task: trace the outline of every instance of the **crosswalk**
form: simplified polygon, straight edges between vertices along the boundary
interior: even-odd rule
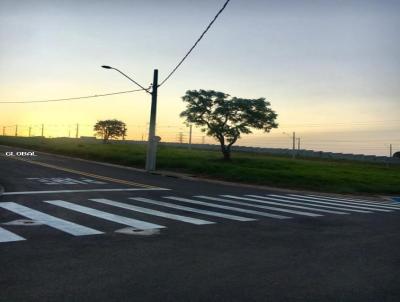
[[[106,212],[87,207],[68,202],[61,200],[49,200],[44,202],[67,209],[85,214],[103,219],[109,221],[118,223],[135,228],[144,230],[151,229],[160,228],[164,228],[164,226],[159,225],[151,223],[122,216],[113,214]]]
[[[27,218],[38,221],[48,226],[62,231],[75,236],[93,235],[98,234],[103,233],[91,228],[87,227],[65,220],[61,219],[27,207],[18,204],[13,202],[2,202],[0,206],[1,207]]]
[[[243,217],[235,215],[227,214],[219,212],[212,211],[189,207],[176,204],[159,201],[154,200],[146,198],[129,198],[131,199],[155,205],[181,210],[189,212],[197,213],[206,215],[211,216],[223,218],[232,220],[241,221],[254,221],[255,219]]]
[[[144,230],[165,229],[170,221],[198,226],[211,225],[226,221],[247,222],[256,221],[262,219],[280,220],[293,219],[297,217],[320,218],[324,216],[381,213],[395,213],[400,210],[400,204],[395,202],[383,202],[350,198],[335,197],[310,194],[255,194],[237,195],[224,194],[215,196],[206,195],[184,196],[163,196],[155,198],[135,197],[124,198],[124,200],[116,200],[101,198],[93,198],[85,201],[85,206],[76,201],[54,200],[43,200],[39,204],[47,205],[44,211],[32,206],[29,207],[15,202],[0,202],[0,219],[4,210],[39,223],[72,236],[87,236],[104,234],[108,231],[76,222],[85,217],[85,224],[89,224],[87,217],[97,220],[104,220],[116,225],[115,229],[119,229],[121,225],[138,230]],[[12,225],[0,220],[0,244],[1,243],[27,240],[23,236],[24,230],[20,228],[14,229]],[[60,211],[65,211],[73,222],[59,217]],[[122,215],[111,213],[115,210],[126,213]],[[102,210],[97,208],[101,206]]]

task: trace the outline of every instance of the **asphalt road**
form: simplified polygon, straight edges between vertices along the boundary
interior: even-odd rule
[[[34,157],[5,156],[6,152],[17,152],[21,149],[0,146],[0,182],[6,190],[0,198],[0,301],[8,302],[27,301],[225,301],[355,301],[370,302],[400,301],[400,204],[375,203],[301,194],[297,196],[260,189],[169,177],[39,153]]]

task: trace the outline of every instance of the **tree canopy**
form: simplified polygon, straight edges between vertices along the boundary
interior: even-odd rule
[[[94,129],[95,132],[96,130],[96,134],[102,137],[104,143],[107,143],[110,138],[114,138],[123,137],[123,139],[126,135],[127,128],[125,123],[121,121],[114,119],[110,120],[105,120],[99,121],[95,124]]]
[[[276,121],[277,115],[270,107],[270,102],[264,98],[252,99],[248,99],[233,97],[225,93],[212,90],[188,90],[182,98],[186,105],[186,109],[179,115],[184,118],[187,124],[192,123],[200,127],[202,131],[208,135],[213,137],[220,143],[222,152],[226,160],[230,160],[231,147],[241,136],[241,134],[249,134],[253,132],[250,128],[261,129],[268,133],[272,128],[278,128]]]

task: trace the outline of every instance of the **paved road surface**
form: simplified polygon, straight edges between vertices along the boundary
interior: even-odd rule
[[[400,301],[400,204],[308,194],[289,194],[237,186],[232,186],[147,174],[142,172],[39,153],[34,157],[6,157],[4,152],[21,150],[0,145],[0,182],[6,189],[0,200],[0,301],[8,302],[27,301],[256,301],[380,301]]]

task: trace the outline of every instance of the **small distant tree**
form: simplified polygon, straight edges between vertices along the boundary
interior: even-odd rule
[[[393,154],[394,159],[395,158],[399,158],[400,160],[400,151],[396,152]]]
[[[231,147],[241,136],[241,134],[248,134],[252,133],[251,128],[262,129],[266,132],[278,127],[276,121],[277,115],[270,107],[270,103],[263,98],[253,99],[246,99],[234,97],[230,98],[228,94],[212,90],[189,90],[182,98],[186,105],[186,109],[179,115],[185,119],[186,124],[192,123],[202,128],[200,129],[209,136],[214,137],[220,144],[224,160],[230,160],[231,156]]]
[[[124,122],[114,119],[112,120],[105,120],[99,121],[95,124],[94,129],[95,132],[96,130],[96,135],[101,136],[103,140],[103,143],[107,143],[110,138],[112,138],[125,137],[127,129],[126,130],[126,125]]]

